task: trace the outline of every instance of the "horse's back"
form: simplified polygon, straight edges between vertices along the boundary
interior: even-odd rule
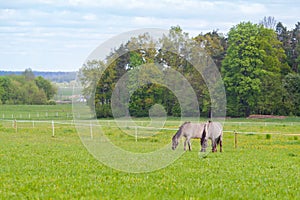
[[[192,122],[185,124],[185,126],[183,128],[183,132],[184,136],[194,138],[200,138],[202,137],[202,133],[204,128],[204,123],[190,123]]]

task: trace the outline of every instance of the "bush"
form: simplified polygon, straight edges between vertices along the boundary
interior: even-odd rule
[[[56,102],[53,100],[49,100],[47,104],[50,105],[56,105]]]
[[[97,104],[95,107],[96,112],[97,116],[97,118],[107,118],[112,117],[112,112],[110,106],[110,104]]]
[[[266,134],[266,139],[271,139],[271,134]]]

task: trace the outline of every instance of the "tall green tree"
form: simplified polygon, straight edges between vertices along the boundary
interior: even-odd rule
[[[198,42],[201,47],[203,47],[207,54],[212,57],[213,60],[220,71],[222,63],[222,62],[225,56],[227,47],[227,42],[225,37],[221,34],[220,35],[217,31],[213,31],[205,34],[200,34],[193,39]]]
[[[269,105],[275,100],[274,98],[281,100],[282,96],[279,89],[281,85],[275,84],[281,82],[281,75],[286,73],[285,71],[287,67],[286,63],[282,63],[285,58],[284,50],[280,47],[281,43],[277,40],[275,32],[273,30],[265,28],[261,25],[253,24],[250,22],[242,22],[231,29],[228,35],[228,47],[227,54],[223,62],[222,71],[228,97],[228,113],[232,116],[247,116],[254,112],[265,113],[273,112],[276,106],[275,104]],[[271,110],[265,110],[266,107],[270,108],[271,105]]]
[[[7,104],[47,104],[49,99],[53,97],[56,92],[56,88],[47,80],[41,77],[34,78],[34,76],[31,70],[27,70],[21,75],[15,75],[0,77],[0,103]]]
[[[35,77],[35,76],[31,68],[26,68],[28,69],[24,69],[26,70],[22,73],[26,80],[29,81],[33,80]]]
[[[295,28],[291,30],[287,30],[287,28],[280,22],[279,22],[276,27],[276,31],[278,38],[282,43],[287,57],[286,60],[292,71],[299,73],[300,57],[300,23],[299,21],[296,25],[295,23]]]
[[[158,76],[162,79],[168,78],[169,81],[173,81],[176,88],[182,89],[182,85],[178,85],[178,78],[174,74],[170,75],[171,68],[182,74],[192,86],[200,103],[200,111],[208,113],[210,109],[210,102],[209,93],[205,83],[200,73],[188,62],[186,58],[195,56],[193,50],[195,42],[190,39],[188,34],[184,32],[179,26],[171,27],[169,33],[160,39],[158,42],[154,42],[148,34],[144,34],[134,38],[113,51],[106,59],[105,63],[101,61],[91,61],[84,65],[81,71],[82,83],[85,87],[84,91],[92,97],[94,96],[94,102],[89,104],[96,107],[97,117],[109,117],[112,115],[111,108],[111,96],[117,82],[124,74],[128,73],[129,77],[128,91],[132,94],[129,103],[130,114],[134,116],[147,116],[150,108],[157,103],[163,105],[168,115],[181,116],[181,110],[177,99],[170,89],[155,82]],[[210,38],[211,45],[209,47],[212,52],[215,45],[219,45],[222,50],[214,51],[214,55],[219,63],[222,58],[224,49],[222,45],[225,40],[220,41],[220,36],[214,32],[206,36]],[[192,114],[196,110],[189,110],[187,114]],[[151,63],[161,69],[149,65]],[[103,67],[96,67],[99,65],[103,65]]]
[[[197,96],[198,101],[201,113],[207,115],[209,111],[210,103],[210,99],[208,94],[208,89],[201,74],[197,70],[189,61],[188,63],[188,58],[192,58],[194,57],[199,58],[198,54],[199,46],[202,50],[204,48],[200,46],[200,41],[197,45],[195,38],[193,41],[189,36],[189,34],[183,31],[179,26],[175,26],[170,28],[169,34],[161,39],[160,42],[161,48],[157,56],[157,60],[164,66],[167,66],[175,70],[183,75],[191,85]],[[171,95],[168,101],[169,106],[173,109],[172,114],[178,116],[180,111],[178,102],[176,98],[172,99],[175,96]],[[174,85],[178,81],[174,78]],[[193,112],[194,111],[190,111],[191,116]],[[198,60],[198,61],[200,65],[201,60]],[[192,55],[196,53],[197,55]]]
[[[39,76],[34,79],[34,80],[37,86],[41,91],[45,93],[47,100],[49,100],[54,97],[54,94],[55,96],[57,90],[54,85],[51,84],[51,82],[47,80],[40,76]]]
[[[9,101],[11,97],[10,96],[13,91],[13,86],[10,78],[8,77],[0,77],[0,104],[4,104],[8,101]]]
[[[300,62],[300,22],[297,22],[297,24],[295,24],[295,28],[293,29],[292,36],[292,47],[293,51],[292,56],[294,62],[292,64],[292,69],[297,73],[299,72]]]
[[[277,22],[274,17],[270,16],[266,17],[266,15],[260,22],[259,24],[263,26],[268,29],[275,29],[276,27]]]
[[[291,74],[286,75],[283,81],[283,85],[285,90],[286,90],[284,101],[285,105],[284,109],[288,112],[284,114],[291,115],[295,115],[299,116],[300,114],[300,74],[293,73],[289,73]]]

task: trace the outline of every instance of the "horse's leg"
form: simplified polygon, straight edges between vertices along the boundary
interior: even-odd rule
[[[190,140],[192,138],[188,138],[190,139],[187,139],[188,147],[189,147],[189,151],[191,151],[192,150]]]
[[[184,142],[184,151],[186,151],[186,149],[187,137]]]
[[[213,138],[211,139],[212,143],[212,152],[215,152],[216,144],[216,140]]]
[[[218,145],[217,141],[215,141],[214,148],[214,152],[217,152],[217,143]]]

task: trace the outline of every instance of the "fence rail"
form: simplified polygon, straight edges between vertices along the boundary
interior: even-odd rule
[[[51,125],[51,127],[57,125],[65,125],[76,126],[81,127],[79,126],[94,127],[102,127],[123,128],[137,129],[164,130],[170,130],[175,131],[179,129],[177,128],[169,128],[165,127],[161,128],[155,127],[150,127],[136,124],[134,125],[129,125],[133,123],[126,123],[129,121],[124,121],[123,120],[124,124],[123,126],[111,125],[116,123],[115,122],[114,120],[97,120],[96,122],[87,120],[83,121],[78,121],[70,120],[65,121],[61,120],[21,120],[13,119],[15,120],[0,119],[1,124],[2,123],[11,123],[13,128],[19,127],[20,128],[28,128],[30,127],[35,128],[37,125],[42,123]],[[238,131],[238,134],[282,134],[279,132],[272,132],[268,133],[262,132],[240,131]],[[284,125],[295,126],[299,125],[300,127],[300,122],[295,122],[285,123],[279,124],[281,123],[276,123],[268,122],[267,125]],[[226,124],[237,124],[241,126],[247,125],[251,124],[253,127],[253,123],[247,122],[226,122]],[[227,133],[231,133],[238,130],[224,130],[223,132]],[[32,124],[29,126],[23,127],[19,125],[21,123],[26,124]],[[149,123],[149,121],[136,121],[136,123]],[[263,122],[259,122],[254,124],[258,125],[265,125],[265,123]],[[178,124],[178,121],[174,121],[172,122],[177,122]],[[173,121],[167,121],[169,122],[167,123],[171,122]]]
[[[120,128],[133,129],[135,133],[131,135],[135,137],[135,141],[137,142],[139,137],[140,138],[144,138],[143,134],[138,133],[138,131],[143,129],[152,130],[160,130],[158,131],[164,130],[175,131],[179,129],[177,128],[167,128],[149,127],[141,126],[137,125],[131,126],[126,125],[126,121],[124,121],[125,126],[119,126],[110,124],[114,122],[113,120],[99,120],[95,121],[98,123],[92,123],[92,121],[80,121],[75,123],[75,121],[73,120],[66,121],[42,120],[6,120],[0,119],[1,124],[3,125],[4,123],[11,124],[12,128],[14,128],[18,133],[18,129],[27,128],[34,128],[39,124],[48,124],[52,131],[52,137],[55,137],[55,130],[58,124],[59,125],[65,125],[77,127],[87,127],[89,130],[89,135],[90,139],[94,138],[93,131],[94,133],[93,128],[96,127],[111,127]],[[233,130],[225,130],[222,132],[227,133],[232,133],[234,136],[234,147],[237,148],[238,139],[238,135],[241,134],[280,134],[282,133],[276,132],[253,132],[245,131],[245,132]],[[233,122],[233,124],[238,124],[240,125],[245,124],[249,124],[246,122]],[[30,124],[29,126],[23,127],[25,126],[20,126],[20,124]],[[300,134],[283,134],[288,136],[293,135],[295,136]],[[294,126],[295,124],[296,123],[291,123],[288,125]],[[279,123],[271,123],[276,126]],[[148,123],[150,122],[148,121],[143,121]]]

